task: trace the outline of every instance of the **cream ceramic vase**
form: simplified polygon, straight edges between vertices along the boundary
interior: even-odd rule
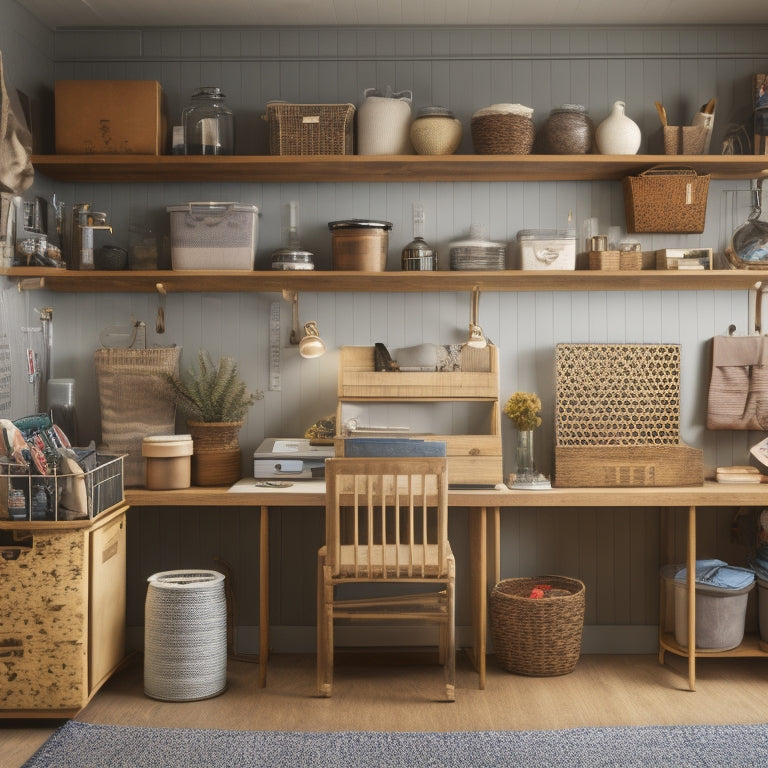
[[[637,124],[625,115],[625,102],[616,100],[608,117],[600,123],[596,130],[595,138],[598,150],[601,154],[609,155],[616,154],[636,154],[640,146],[641,140],[641,131]]]
[[[372,88],[364,90],[364,99],[358,110],[357,119],[357,127],[358,155],[388,155],[413,154],[409,133],[411,121],[411,107],[412,95],[410,91],[394,92],[390,86],[382,91]]]

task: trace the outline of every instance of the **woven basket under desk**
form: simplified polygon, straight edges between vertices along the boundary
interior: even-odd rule
[[[534,578],[523,577],[503,580],[493,588],[490,598],[490,613],[492,634],[496,659],[505,671],[530,676],[555,676],[570,673],[580,658],[585,606],[585,585],[578,579],[559,576],[542,576]],[[539,584],[548,584],[557,595],[535,599],[530,597],[531,590]]]

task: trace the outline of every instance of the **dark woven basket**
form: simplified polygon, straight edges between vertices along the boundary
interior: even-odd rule
[[[506,671],[529,676],[556,676],[572,672],[580,656],[585,604],[585,585],[577,579],[559,576],[543,576],[534,578],[523,577],[503,580],[493,588],[490,599],[491,628],[497,662]],[[535,599],[530,597],[531,591],[538,584],[550,585],[557,596]]]
[[[474,148],[477,154],[531,154],[535,136],[535,125],[531,119],[522,115],[511,113],[499,113],[474,116],[471,120],[471,131]]]

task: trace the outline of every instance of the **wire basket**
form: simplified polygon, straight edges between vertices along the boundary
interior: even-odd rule
[[[268,122],[269,136],[269,149],[271,155],[347,155],[354,153],[354,135],[353,122],[356,107],[351,104],[293,104],[281,102],[272,102],[267,104],[264,119]]]
[[[535,126],[532,119],[523,115],[511,113],[497,113],[473,116],[471,120],[471,129],[473,144],[477,154],[530,154],[533,146],[535,135]]]
[[[123,456],[95,453],[82,448],[76,451],[86,457],[83,461],[85,469],[76,472],[56,472],[50,475],[30,474],[28,468],[12,463],[0,463],[0,519],[28,522],[39,521],[53,521],[90,520],[124,500]]]
[[[585,585],[578,579],[560,576],[510,578],[502,581],[493,588],[490,598],[491,631],[497,660],[505,671],[528,676],[557,676],[572,672],[580,656],[585,606]],[[538,585],[548,585],[552,596],[535,599],[530,597],[531,591]]]

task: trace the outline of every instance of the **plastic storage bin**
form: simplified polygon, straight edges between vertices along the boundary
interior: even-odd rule
[[[258,240],[258,208],[254,205],[226,202],[196,202],[167,207],[170,217],[172,270],[253,270]]]
[[[520,268],[524,270],[574,270],[576,263],[576,245],[575,230],[571,229],[562,230],[520,230],[517,236],[520,252]]]

